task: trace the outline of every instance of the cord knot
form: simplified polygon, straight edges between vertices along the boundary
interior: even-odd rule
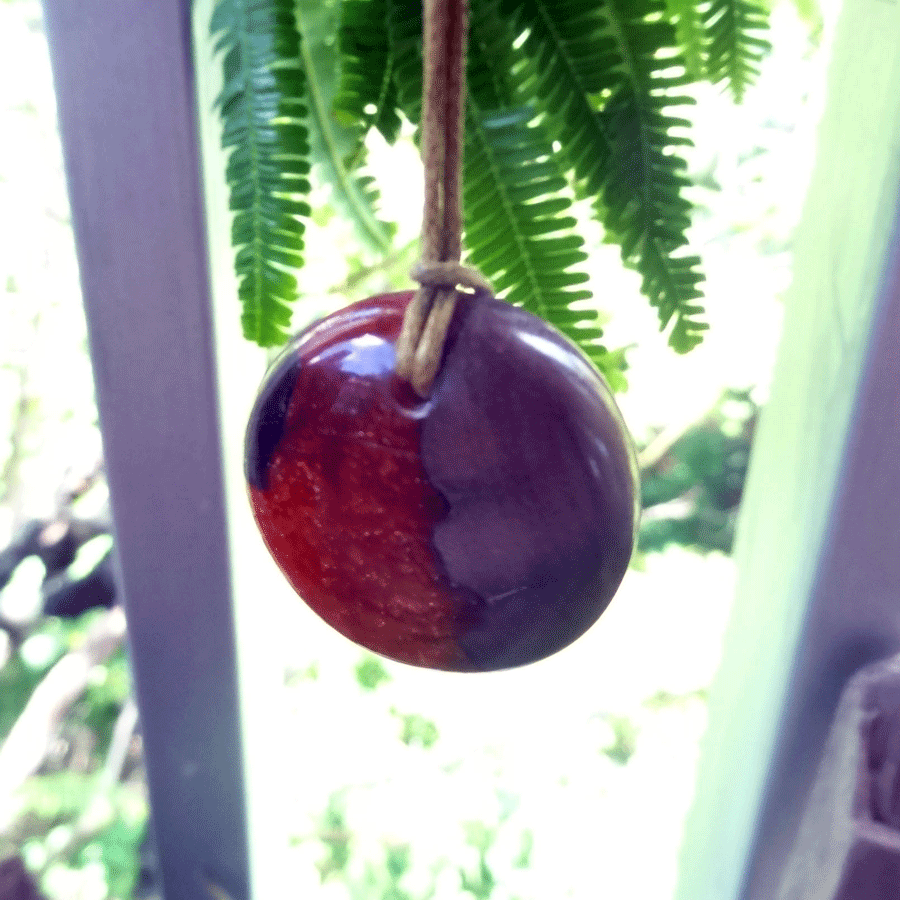
[[[466,288],[476,292],[483,292],[493,295],[493,287],[486,277],[479,271],[456,261],[441,261],[421,260],[415,265],[410,274],[411,279],[423,287],[450,289]]]
[[[459,288],[493,295],[493,287],[482,273],[459,262],[423,260],[414,267],[410,275],[420,286],[406,310],[396,348],[396,373],[409,382],[419,397],[428,397],[441,362],[446,339],[458,298],[467,296]]]
[[[423,0],[423,97],[421,123],[421,146],[425,180],[422,239],[422,261],[413,269],[412,278],[421,285],[406,310],[396,349],[397,374],[409,382],[419,397],[428,397],[443,355],[443,347],[458,297],[463,296],[457,288],[493,293],[491,286],[480,273],[461,264],[462,232],[461,168],[463,144],[463,118],[465,87],[465,54],[469,13],[468,0]]]

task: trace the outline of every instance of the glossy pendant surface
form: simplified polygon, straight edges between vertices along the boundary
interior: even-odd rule
[[[554,653],[582,635],[606,608],[625,574],[634,544],[639,498],[637,468],[630,440],[606,382],[582,353],[543,320],[499,300],[478,297],[459,303],[430,400],[422,401],[394,374],[394,345],[412,292],[374,297],[343,309],[306,329],[295,338],[267,374],[249,422],[246,446],[246,473],[253,512],[267,546],[290,583],[311,608],[346,637],[389,658],[419,666],[456,671],[488,671],[527,664]]]

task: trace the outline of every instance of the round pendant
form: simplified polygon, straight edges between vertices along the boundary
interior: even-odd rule
[[[267,374],[249,422],[246,444],[246,473],[253,512],[266,544],[289,582],[311,608],[343,635],[375,652],[401,662],[443,670],[486,671],[528,664],[560,650],[584,633],[607,607],[625,574],[633,548],[639,511],[638,473],[630,438],[605,380],[579,350],[543,320],[499,300],[477,297],[459,302],[431,397],[423,402],[396,376],[394,346],[412,292],[377,296],[348,307],[307,328],[293,340]]]

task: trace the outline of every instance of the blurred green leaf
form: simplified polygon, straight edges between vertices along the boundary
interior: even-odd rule
[[[329,800],[328,806],[321,820],[319,828],[319,838],[326,849],[326,857],[316,864],[323,882],[334,874],[344,872],[350,860],[350,851],[351,833],[347,823],[342,797],[334,793]]]
[[[635,752],[637,739],[637,729],[633,722],[626,716],[607,716],[607,721],[612,728],[614,736],[613,742],[602,748],[602,753],[620,765],[625,765]]]
[[[436,724],[430,720],[418,714],[401,714],[392,708],[392,713],[402,721],[402,728],[400,736],[400,740],[408,746],[416,744],[427,749],[434,745],[438,738],[439,734]]]
[[[377,657],[370,655],[364,658],[361,662],[357,664],[355,671],[357,681],[361,688],[368,691],[375,690],[379,684],[392,680],[390,676],[383,664]]]
[[[363,119],[350,123],[335,116],[333,109],[340,83],[341,61],[338,45],[341,5],[335,0],[296,0],[297,27],[300,37],[300,54],[305,77],[311,161],[324,181],[331,189],[331,210],[337,209],[351,222],[359,242],[381,256],[390,251],[395,229],[379,219],[375,210],[377,198],[372,179],[359,174],[364,134]]]

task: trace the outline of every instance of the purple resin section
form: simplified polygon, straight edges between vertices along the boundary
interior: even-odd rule
[[[502,301],[473,300],[460,310],[432,396],[433,407],[422,423],[422,460],[430,481],[449,503],[449,513],[435,526],[434,545],[452,583],[476,595],[460,645],[476,666],[491,669],[522,665],[544,657],[571,643],[588,629],[608,605],[623,578],[631,556],[639,508],[638,472],[625,426],[605,381],[581,352],[542,320]]]
[[[258,398],[250,415],[245,443],[245,477],[249,484],[262,490],[268,489],[268,469],[271,458],[283,436],[290,399],[299,371],[299,361],[294,358],[294,354],[288,353],[277,361],[275,368],[268,373],[263,383],[264,389]]]

